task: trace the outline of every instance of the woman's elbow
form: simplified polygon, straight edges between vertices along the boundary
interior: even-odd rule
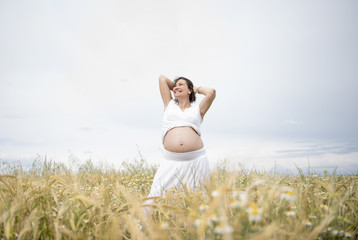
[[[159,79],[159,81],[166,81],[166,77],[164,75],[160,74]]]
[[[214,89],[210,89],[209,93],[214,99],[216,96],[216,90]]]

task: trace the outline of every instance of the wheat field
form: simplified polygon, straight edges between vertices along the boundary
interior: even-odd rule
[[[184,186],[182,190],[174,190],[161,197],[156,198],[152,204],[143,204],[149,191],[157,167],[148,166],[142,157],[123,163],[120,169],[107,166],[96,166],[89,160],[81,164],[60,164],[39,156],[34,162],[31,168],[23,169],[20,164],[14,166],[2,161],[0,168],[0,239],[278,239],[357,239],[358,215],[358,175],[337,175],[333,172],[320,175],[297,168],[297,175],[282,175],[254,170],[232,170],[223,162],[211,171],[211,182],[201,191],[191,191]],[[144,209],[151,209],[151,215],[145,214]]]

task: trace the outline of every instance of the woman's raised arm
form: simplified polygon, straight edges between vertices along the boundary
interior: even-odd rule
[[[203,100],[201,101],[199,106],[202,119],[204,118],[204,116],[209,109],[216,96],[216,90],[212,88],[207,87],[203,87],[199,86],[201,87],[194,87],[194,92],[199,94],[203,94],[205,96]]]
[[[164,110],[168,104],[172,99],[171,90],[173,89],[174,85],[173,81],[172,81],[168,78],[163,75],[160,75],[159,78],[159,86],[161,95],[164,105]]]

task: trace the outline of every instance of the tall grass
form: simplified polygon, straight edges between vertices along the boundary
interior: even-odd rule
[[[76,159],[71,159],[71,164],[67,165],[54,162],[45,158],[38,157],[30,169],[24,169],[19,165],[10,165],[2,161],[0,168],[0,239],[356,239],[358,222],[358,177],[354,175],[346,175],[326,174],[322,176],[300,172],[299,176],[264,173],[253,170],[232,170],[221,163],[211,173],[211,181],[202,192],[192,192],[185,188],[180,191],[173,190],[162,197],[156,198],[153,204],[143,204],[149,191],[156,168],[147,165],[142,157],[124,163],[121,169],[115,169],[110,166],[96,166],[89,160],[80,165]],[[144,214],[144,207],[151,208],[151,215]]]

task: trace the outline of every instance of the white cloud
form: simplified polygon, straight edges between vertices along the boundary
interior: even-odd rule
[[[171,77],[183,75],[193,80],[194,84],[214,87],[217,91],[217,97],[203,124],[203,128],[208,136],[223,134],[219,144],[214,138],[206,145],[215,149],[215,160],[230,152],[230,156],[238,156],[248,162],[262,163],[275,154],[275,149],[283,148],[269,143],[273,139],[331,139],[356,140],[358,109],[356,105],[358,93],[356,60],[358,55],[358,42],[356,3],[350,2],[264,2],[225,1],[220,3],[212,2],[181,2],[159,1],[149,2],[136,0],[131,2],[115,1],[77,3],[72,1],[52,3],[38,2],[2,2],[0,10],[0,52],[0,108],[1,114],[0,137],[28,143],[27,147],[14,144],[0,147],[2,156],[9,156],[21,151],[30,155],[34,152],[45,152],[63,156],[67,154],[67,147],[79,153],[90,152],[100,158],[106,156],[111,159],[116,159],[118,155],[128,156],[136,153],[125,149],[134,149],[138,141],[146,153],[156,159],[157,146],[146,143],[159,135],[162,105],[157,84],[157,76],[162,73]],[[244,151],[236,146],[246,142],[252,144]],[[251,138],[270,139],[260,145],[261,140],[246,140]],[[232,151],[226,145],[233,146]],[[289,149],[298,149],[292,145]]]
[[[281,123],[289,125],[302,125],[305,124],[301,121],[295,120],[285,120]]]

